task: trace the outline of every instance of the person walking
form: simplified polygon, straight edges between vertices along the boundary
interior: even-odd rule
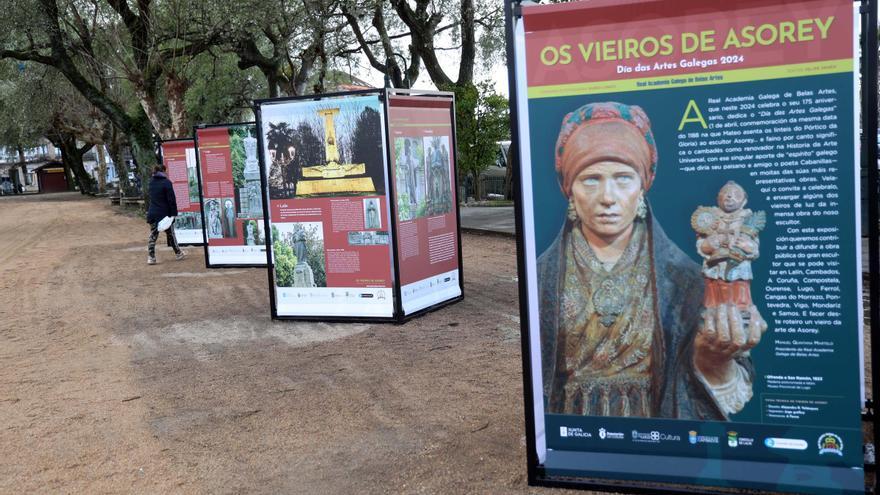
[[[178,213],[175,193],[171,182],[166,175],[166,167],[162,164],[154,165],[154,171],[149,186],[150,205],[147,215],[147,221],[151,227],[148,243],[148,265],[156,265],[155,246],[159,233],[158,224],[165,216],[176,217]],[[175,252],[177,260],[185,259],[186,252],[181,249],[177,241],[174,230],[174,221],[165,231],[169,245]]]

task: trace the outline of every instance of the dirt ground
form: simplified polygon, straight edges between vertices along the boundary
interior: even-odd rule
[[[169,249],[160,248],[158,266],[146,265],[146,223],[109,205],[107,200],[67,194],[0,198],[0,483],[0,492],[276,493],[551,493],[527,487],[514,240],[491,236],[463,235],[465,301],[401,325],[378,325],[275,322],[270,319],[266,271],[259,269],[206,270],[202,248],[189,248],[190,257],[178,263]]]
[[[270,319],[266,270],[257,269],[205,270],[202,248],[188,248],[190,256],[179,263],[168,248],[160,248],[156,267],[145,264],[147,227],[142,219],[98,199],[68,194],[0,198],[0,493],[372,493],[589,494],[527,487],[522,392],[515,245],[511,238],[462,234],[466,300],[402,325],[275,322]]]

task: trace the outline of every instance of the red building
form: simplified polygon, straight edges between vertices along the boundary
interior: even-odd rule
[[[63,192],[68,191],[68,186],[67,177],[64,170],[63,164],[59,162],[50,162],[41,166],[35,170],[38,182],[39,193]]]

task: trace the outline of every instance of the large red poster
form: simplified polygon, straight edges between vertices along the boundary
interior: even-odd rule
[[[206,260],[208,265],[266,265],[265,238],[259,164],[257,156],[257,141],[254,136],[256,129],[255,124],[235,124],[197,129],[196,133],[201,181],[203,215],[208,246]]]
[[[396,204],[397,248],[401,289],[401,298],[404,314],[409,314],[432,305],[460,296],[459,247],[455,183],[455,155],[453,145],[452,98],[405,96],[391,96],[388,101],[392,172],[392,197]]]
[[[178,215],[175,220],[174,226],[179,244],[198,245],[204,244],[200,207],[198,174],[196,168],[195,147],[193,139],[183,139],[163,142],[161,146],[162,157],[169,180],[172,182],[177,202]]]

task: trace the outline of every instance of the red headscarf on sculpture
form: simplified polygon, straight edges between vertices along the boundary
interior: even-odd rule
[[[615,161],[631,166],[640,175],[645,192],[650,188],[655,176],[657,160],[657,150],[648,117],[640,107],[613,102],[589,103],[566,115],[563,120],[556,147],[556,168],[562,190],[566,197],[571,197],[571,187],[575,177],[584,169],[594,164],[604,161]]]

